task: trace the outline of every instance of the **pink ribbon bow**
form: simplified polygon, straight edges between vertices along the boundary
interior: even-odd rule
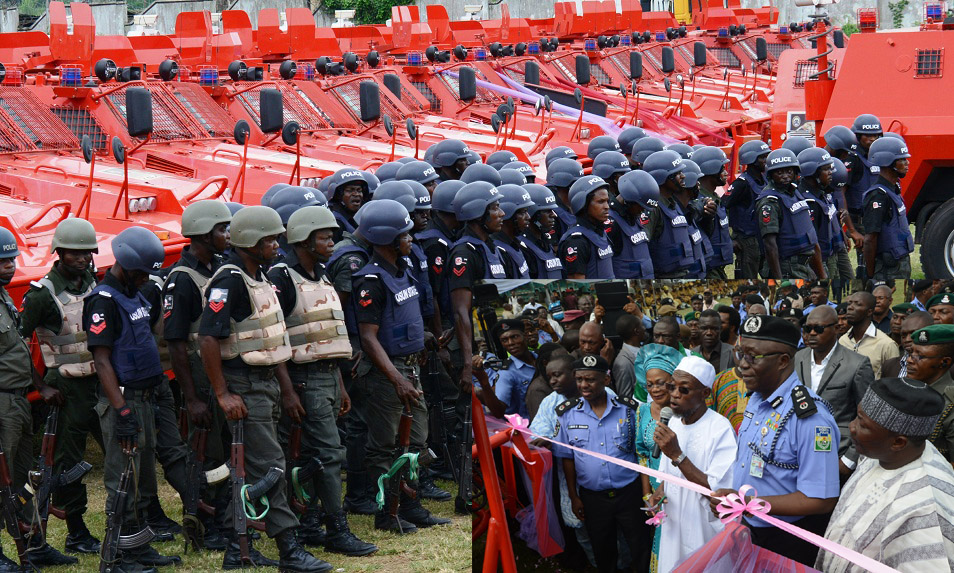
[[[768,514],[771,508],[769,503],[756,497],[758,492],[750,485],[743,485],[739,490],[738,494],[734,493],[719,497],[720,502],[716,508],[718,512],[720,520],[725,524],[734,521],[745,513],[755,514]],[[745,502],[745,496],[750,490],[753,494],[752,498],[749,502]]]
[[[659,511],[651,516],[650,519],[646,520],[646,524],[652,525],[653,526],[657,526],[661,525],[666,518],[666,513],[663,511]]]
[[[531,452],[524,434],[533,435],[529,429],[529,421],[518,414],[505,415],[505,419],[509,422],[511,429],[511,442],[519,459],[528,465],[532,465],[536,463],[531,457]]]
[[[520,416],[519,414],[513,414],[509,415],[506,415],[505,418],[510,424],[510,426],[516,430],[521,431],[525,431],[529,433],[529,420]]]

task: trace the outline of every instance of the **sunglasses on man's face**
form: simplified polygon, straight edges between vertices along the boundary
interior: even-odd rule
[[[828,328],[835,326],[836,323],[831,323],[824,325],[811,325],[807,324],[803,326],[803,330],[807,333],[815,333],[820,334],[824,332]]]
[[[682,386],[677,386],[671,383],[667,383],[665,386],[666,390],[671,393],[678,388],[679,393],[683,395],[687,395],[692,391],[688,387]]]

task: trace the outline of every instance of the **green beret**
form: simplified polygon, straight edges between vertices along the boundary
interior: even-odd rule
[[[684,319],[687,323],[691,321],[698,320],[699,317],[697,312],[693,311],[689,312],[684,315]]]
[[[936,295],[929,299],[927,306],[927,309],[937,305],[949,305],[954,306],[954,296],[950,293],[941,293]]]
[[[788,288],[793,286],[793,285],[790,281],[786,280],[780,283],[779,288]]]
[[[935,324],[920,329],[912,333],[912,341],[918,345],[929,345],[954,343],[954,325],[944,324]]]
[[[891,310],[895,313],[902,314],[908,314],[917,308],[916,306],[910,303],[905,302],[893,306]]]

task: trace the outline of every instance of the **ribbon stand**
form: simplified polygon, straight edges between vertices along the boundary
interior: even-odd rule
[[[504,507],[488,433],[487,425],[482,406],[472,391],[472,410],[474,439],[491,516],[487,527],[487,540],[484,554],[483,573],[492,573],[498,570],[498,562],[504,573],[516,573],[516,564]]]

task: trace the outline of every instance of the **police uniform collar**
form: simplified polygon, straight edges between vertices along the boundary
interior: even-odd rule
[[[529,362],[525,362],[517,358],[516,356],[510,355],[510,359],[518,369],[523,366],[527,366],[534,367],[534,364]],[[536,359],[537,355],[531,351],[527,350],[531,356],[533,356],[534,360]]]
[[[618,402],[618,397],[614,391],[607,386],[604,390],[606,395],[607,406],[603,414],[603,418],[607,417],[613,408],[621,407],[625,408],[625,406],[620,405]],[[587,412],[596,417],[588,401],[580,396],[577,409]]]
[[[597,222],[593,221],[591,217],[587,215],[582,216],[578,217],[577,222],[580,226],[590,229],[594,231],[598,234],[605,231],[604,222]]]
[[[674,195],[669,197],[661,196],[662,201],[664,202],[669,209],[673,209],[677,206],[677,202]],[[678,205],[681,207],[681,204]]]
[[[283,261],[288,267],[293,268],[302,275],[310,280],[319,281],[325,272],[325,267],[321,262],[317,262],[313,269],[308,269],[303,266],[297,254],[297,250],[293,247],[291,246]]]
[[[753,165],[746,166],[745,172],[754,179],[758,183],[764,185],[765,181],[763,172]]]
[[[362,237],[355,233],[352,233],[348,231],[344,231],[342,235],[342,242],[347,239],[357,246],[361,248],[366,252],[372,252],[372,245]]]
[[[136,289],[131,289],[125,285],[111,272],[107,271],[105,274],[101,284],[108,286],[130,297],[134,297],[136,293]]]
[[[57,293],[61,292],[65,290],[73,294],[80,294],[86,291],[90,284],[96,283],[95,277],[89,270],[85,270],[82,275],[81,287],[78,291],[74,286],[74,283],[65,277],[60,269],[61,261],[57,260],[53,264],[49,273],[48,277],[54,286]]]
[[[491,235],[492,239],[502,244],[505,244],[515,249],[519,249],[519,241],[517,237],[511,239],[505,232],[501,231]]]
[[[398,277],[402,276],[407,267],[406,260],[400,256],[396,258],[396,265],[390,263],[376,253],[374,253],[368,263],[378,266],[393,276]]]
[[[248,274],[245,266],[245,262],[235,249],[233,249],[226,260],[227,264],[235,265],[245,273]],[[253,277],[256,280],[262,280],[263,274],[260,267]]]
[[[631,225],[635,224],[638,219],[638,217],[629,216],[628,210],[629,204],[622,203],[617,200],[613,200],[611,203],[611,217],[616,216],[624,220]]]
[[[761,397],[763,402],[768,402],[772,408],[777,410],[785,401],[787,396],[791,394],[793,388],[800,383],[794,369],[790,376],[780,384],[772,394],[767,397]],[[757,394],[759,392],[753,392],[753,394]]]
[[[349,213],[339,201],[332,201],[329,206],[332,211],[338,213],[344,217],[355,229],[358,226],[353,217],[354,214]]]
[[[441,233],[449,239],[453,240],[455,232],[446,225],[441,217],[434,216],[430,218],[427,228],[435,230]]]
[[[467,240],[472,244],[485,243],[492,251],[496,249],[495,242],[492,236],[489,234],[486,240],[480,238],[473,232],[469,225],[465,225],[461,237],[462,240]]]
[[[191,251],[190,246],[185,246],[182,251],[179,264],[190,268],[200,272],[204,272],[207,276],[212,277],[212,271],[198,260]],[[217,254],[214,254],[211,262],[213,268],[215,267],[217,262],[221,262],[221,256]]]
[[[882,174],[878,176],[877,184],[879,184],[890,190],[897,192],[895,193],[900,193],[900,189],[898,184],[892,182],[886,179]]]

